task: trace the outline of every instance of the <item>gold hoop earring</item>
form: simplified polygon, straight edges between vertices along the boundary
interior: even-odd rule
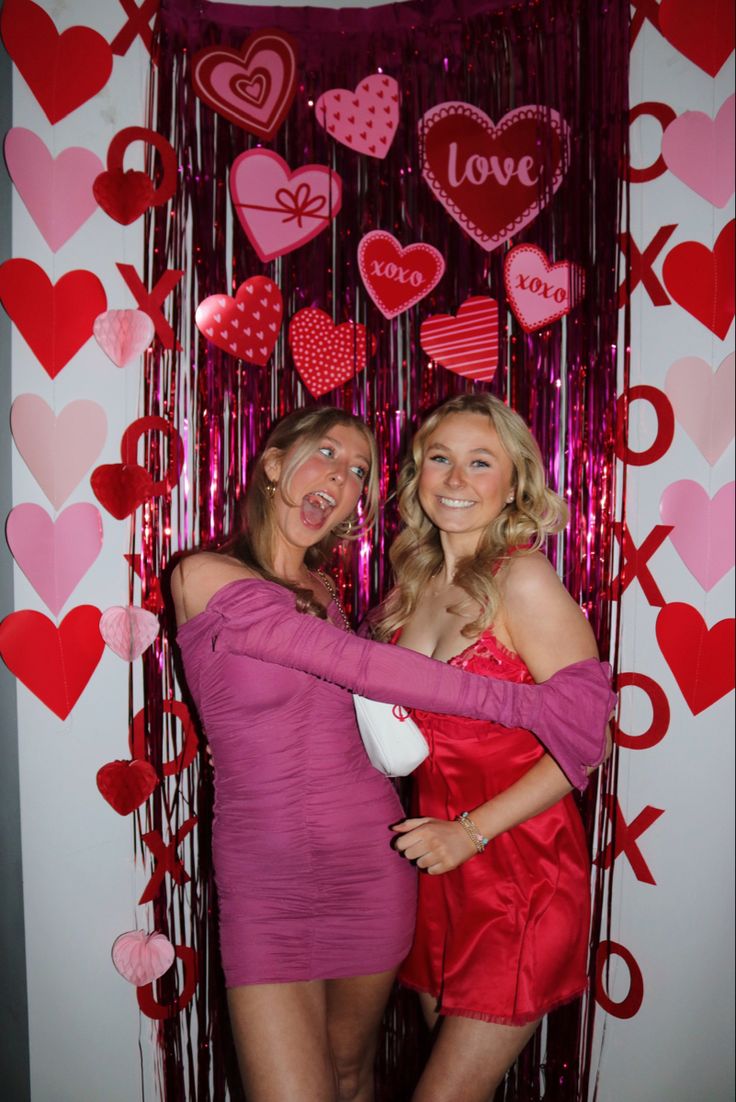
[[[269,479],[266,483],[266,491],[269,497],[269,498],[273,499],[278,484],[270,480]]]
[[[353,524],[352,519],[347,519],[332,529],[333,534],[339,538],[345,538],[349,536],[353,529]]]

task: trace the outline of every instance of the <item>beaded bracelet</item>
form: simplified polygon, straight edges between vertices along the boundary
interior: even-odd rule
[[[489,839],[483,836],[474,823],[467,811],[464,811],[456,816],[454,820],[461,824],[472,841],[477,853],[482,853],[489,843]]]

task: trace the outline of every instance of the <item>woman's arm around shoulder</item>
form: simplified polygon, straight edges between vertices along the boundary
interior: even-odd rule
[[[202,551],[183,557],[172,570],[170,581],[170,588],[178,627],[204,611],[210,601],[218,591],[230,582],[242,578],[256,577],[241,561],[217,552]]]

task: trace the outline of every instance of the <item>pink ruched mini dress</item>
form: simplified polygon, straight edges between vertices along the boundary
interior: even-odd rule
[[[390,826],[404,814],[391,782],[371,766],[357,730],[351,693],[445,713],[524,721],[536,730],[535,722],[555,728],[541,735],[574,763],[600,758],[609,698],[606,674],[597,662],[577,664],[567,685],[545,698],[515,694],[520,687],[475,676],[392,645],[368,642],[348,632],[334,603],[328,608],[328,622],[296,611],[293,592],[266,580],[243,577],[221,587],[204,610],[181,626],[177,634],[187,682],[211,745],[215,770],[213,857],[219,899],[221,952],[227,985],[315,980],[377,973],[397,967],[411,947],[415,916],[416,870],[392,849]],[[570,693],[578,700],[590,690],[590,711],[570,750]]]

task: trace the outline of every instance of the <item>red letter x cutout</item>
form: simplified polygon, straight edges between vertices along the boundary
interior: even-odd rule
[[[648,804],[630,824],[626,824],[619,803],[613,795],[609,795],[604,798],[604,805],[612,824],[612,840],[594,862],[604,869],[608,869],[623,851],[626,855],[638,880],[645,883],[657,884],[636,842],[637,838],[646,830],[665,812]]]
[[[668,306],[671,301],[659,279],[653,271],[652,264],[676,228],[678,224],[661,226],[648,246],[641,253],[629,232],[625,232],[619,236],[620,247],[628,265],[629,283],[625,278],[619,288],[618,295],[618,307],[622,307],[627,303],[629,296],[641,281],[655,306]]]
[[[659,6],[656,0],[631,0],[631,5],[635,10],[630,27],[630,47],[633,47],[635,41],[647,18],[658,31],[660,26],[658,22],[659,12]]]
[[[157,861],[156,867],[140,899],[139,904],[148,902],[155,898],[166,872],[170,874],[175,882],[180,885],[184,884],[190,880],[190,876],[186,871],[176,855],[176,849],[197,823],[197,817],[191,817],[182,824],[172,839],[168,844],[164,843],[161,834],[157,829],[142,835],[142,840],[151,851]]]
[[[151,18],[158,14],[160,0],[144,0],[139,9],[134,0],[118,0],[129,18],[110,44],[113,55],[124,56],[137,36],[140,36],[148,52],[152,55],[152,48],[153,34],[150,24]]]
[[[634,579],[638,578],[642,590],[651,606],[656,607],[663,607],[666,602],[649,569],[646,564],[670,533],[674,526],[655,525],[643,542],[640,547],[636,547],[625,523],[617,522],[613,525],[614,534],[620,543],[623,560],[619,574],[611,585],[612,600],[619,600],[623,592]]]
[[[184,274],[184,270],[167,269],[149,293],[131,264],[116,263],[116,265],[123,278],[136,299],[139,308],[147,314],[153,322],[158,336],[164,348],[171,350],[176,346],[179,351],[181,346],[176,344],[173,330],[160,311],[159,307],[174,288]]]

